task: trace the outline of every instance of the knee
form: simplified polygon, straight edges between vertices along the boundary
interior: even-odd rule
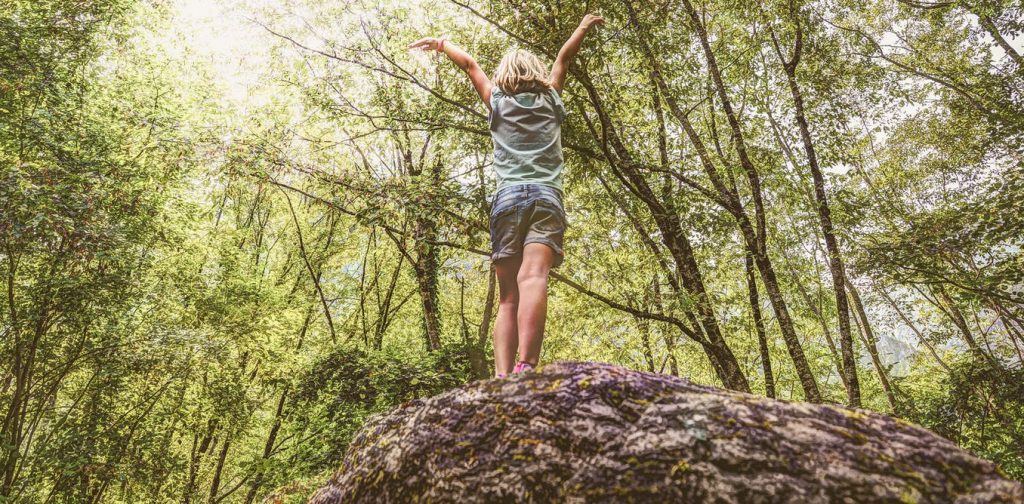
[[[517,276],[517,282],[520,284],[536,282],[547,282],[549,273],[548,268],[540,266],[536,267],[527,267],[525,265],[520,270]]]
[[[517,308],[519,301],[519,297],[517,289],[516,291],[506,293],[502,293],[499,297],[499,309],[513,309]]]

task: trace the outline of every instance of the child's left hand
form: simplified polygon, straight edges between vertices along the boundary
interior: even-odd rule
[[[420,49],[424,51],[437,50],[439,46],[441,39],[437,38],[430,37],[426,37],[420,39],[413,43],[408,46],[409,49]]]

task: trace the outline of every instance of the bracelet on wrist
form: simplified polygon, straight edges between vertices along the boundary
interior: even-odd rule
[[[445,41],[443,38],[439,40],[437,51],[439,52],[443,52],[444,45]]]

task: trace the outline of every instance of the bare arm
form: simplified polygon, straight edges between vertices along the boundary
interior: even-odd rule
[[[552,67],[551,74],[552,85],[560,94],[563,88],[568,69],[577,54],[588,31],[594,26],[604,23],[604,18],[597,16],[588,13],[583,19],[579,26],[561,48]]]
[[[461,69],[467,73],[476,90],[489,110],[492,84],[490,80],[474,59],[466,51],[449,41],[444,39],[427,37],[419,40],[409,45],[409,49],[434,50],[440,50]]]

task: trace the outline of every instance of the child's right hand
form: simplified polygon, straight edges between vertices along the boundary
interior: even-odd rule
[[[593,14],[586,14],[580,24],[580,28],[581,27],[587,30],[591,28],[596,25],[600,25],[604,23],[604,18]]]
[[[437,50],[441,39],[440,38],[426,37],[412,43],[407,47],[410,49],[419,49],[425,51],[433,50]]]

